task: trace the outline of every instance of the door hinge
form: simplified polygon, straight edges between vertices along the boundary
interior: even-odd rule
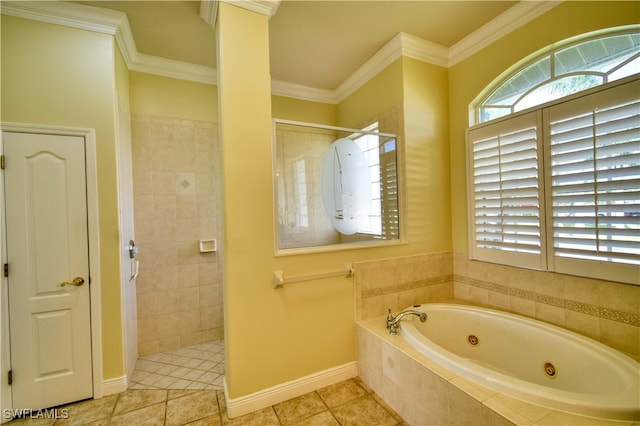
[[[8,263],[5,263],[3,266],[3,275],[4,277],[8,277],[9,273],[9,267]]]
[[[9,370],[8,373],[8,385],[12,385],[13,377],[12,370]]]
[[[5,169],[5,157],[4,155],[0,155],[0,169]]]

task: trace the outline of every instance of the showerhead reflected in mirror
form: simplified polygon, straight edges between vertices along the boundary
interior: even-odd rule
[[[325,211],[331,223],[338,232],[345,235],[352,235],[367,226],[369,220],[371,197],[371,191],[369,165],[364,153],[353,140],[346,138],[340,138],[331,144],[325,155],[323,162],[321,181],[322,198]]]
[[[398,162],[398,140],[396,135],[378,132],[378,122],[363,129],[350,129],[281,120],[274,120],[274,198],[276,226],[276,254],[295,254],[305,250],[322,251],[400,242],[400,216]]]

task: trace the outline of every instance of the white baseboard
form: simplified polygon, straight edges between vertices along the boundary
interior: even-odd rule
[[[224,382],[224,391],[226,402],[227,412],[228,418],[234,418],[287,400],[357,376],[357,364],[356,361],[325,370],[291,381],[287,382],[256,392],[236,398],[229,398],[226,376]]]
[[[101,396],[106,396],[118,393],[123,392],[127,389],[127,377],[128,376],[124,375],[119,377],[103,380],[103,395]]]

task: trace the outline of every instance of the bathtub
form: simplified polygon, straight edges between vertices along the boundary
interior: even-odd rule
[[[398,334],[420,353],[458,375],[497,391],[528,402],[571,413],[617,420],[640,420],[640,363],[598,342],[561,328],[513,314],[465,305],[433,303],[415,306],[411,308],[427,313],[427,320],[423,323],[415,316],[406,317],[401,321]]]

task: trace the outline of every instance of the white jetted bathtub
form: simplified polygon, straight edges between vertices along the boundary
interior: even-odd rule
[[[421,323],[417,316],[407,316],[400,323],[399,334],[421,353],[459,375],[495,390],[526,401],[573,413],[618,420],[640,420],[640,363],[598,342],[561,328],[513,314],[477,307],[453,304],[424,304],[410,308],[427,313],[427,320]]]

